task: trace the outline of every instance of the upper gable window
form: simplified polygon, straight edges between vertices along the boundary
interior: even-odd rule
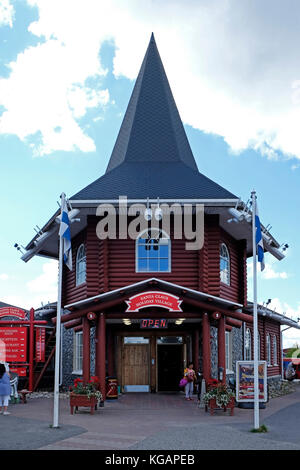
[[[77,251],[76,260],[76,286],[77,286],[86,282],[86,255],[85,248],[84,244],[81,244],[78,249]]]
[[[171,242],[169,237],[166,233],[159,229],[153,229],[151,230],[146,230],[140,234],[136,241],[136,272],[171,272]]]
[[[220,278],[221,282],[226,283],[224,284],[230,285],[230,259],[229,252],[227,247],[223,242],[220,247]]]

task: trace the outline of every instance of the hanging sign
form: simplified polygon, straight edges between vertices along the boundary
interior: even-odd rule
[[[36,349],[35,347],[36,356],[35,358],[37,362],[45,362],[45,342],[46,332],[45,328],[36,328]]]
[[[15,307],[4,307],[0,308],[0,318],[10,316],[15,317],[19,319],[24,320],[26,319],[26,312],[23,310],[19,308]]]
[[[0,328],[0,360],[7,362],[27,362],[27,327],[15,327],[17,328],[10,327],[4,328]]]
[[[254,402],[254,361],[236,361],[236,402]],[[258,361],[258,369],[259,391],[259,402],[267,402],[267,361]]]
[[[138,311],[143,308],[150,307],[161,307],[173,312],[182,312],[182,309],[180,307],[182,300],[175,296],[167,293],[156,291],[147,291],[133,296],[126,302],[128,306],[126,312],[134,312]]]
[[[161,329],[162,328],[167,328],[168,324],[166,319],[142,319],[140,322],[140,328],[151,328],[149,329],[157,328]]]

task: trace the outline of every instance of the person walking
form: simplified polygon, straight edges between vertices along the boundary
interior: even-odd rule
[[[0,364],[0,414],[7,415],[11,414],[7,411],[9,399],[11,392],[10,378],[8,372],[7,374],[6,369],[4,364]]]
[[[189,401],[191,401],[194,399],[192,398],[194,387],[194,380],[196,379],[196,375],[194,370],[193,367],[194,367],[192,362],[190,363],[189,363],[187,368],[184,371],[184,377],[186,378],[187,382],[187,384],[185,386],[185,399]]]

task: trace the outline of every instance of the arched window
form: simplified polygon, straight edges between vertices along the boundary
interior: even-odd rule
[[[76,260],[76,286],[82,284],[86,282],[86,255],[85,248],[84,244],[81,244],[78,249],[77,251]]]
[[[171,272],[171,241],[168,235],[160,229],[154,229],[146,230],[140,234],[136,241],[136,272]]]
[[[271,345],[270,336],[271,335],[267,334],[266,339],[267,355],[267,365],[271,365]]]
[[[249,328],[247,328],[245,334],[245,360],[249,360],[249,362],[252,358],[252,337],[251,332]]]
[[[221,282],[226,283],[224,284],[230,285],[230,259],[229,252],[227,247],[223,242],[220,247],[220,278]]]
[[[273,335],[273,365],[277,365],[277,339],[275,335]]]

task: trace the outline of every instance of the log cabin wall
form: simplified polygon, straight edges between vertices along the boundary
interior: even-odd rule
[[[86,245],[86,230],[84,230],[72,239],[72,266],[73,268],[71,272],[63,263],[62,295],[62,306],[87,298],[88,294],[87,283],[80,284],[79,286],[76,286],[76,257],[79,246],[83,243]]]
[[[125,240],[115,239],[99,240],[96,233],[96,226],[100,219],[95,216],[88,216],[86,229],[72,239],[73,271],[64,268],[63,289],[63,305],[93,296],[109,290],[113,290],[145,279],[157,276],[161,279],[193,289],[198,290],[236,302],[244,304],[247,298],[246,280],[246,255],[244,243],[236,241],[220,228],[218,215],[205,215],[205,224],[204,247],[200,250],[185,250],[186,239],[171,239],[171,273],[136,273],[136,267],[135,240],[129,239]],[[229,248],[231,261],[231,284],[228,286],[220,282],[220,244],[223,240]],[[81,243],[85,243],[87,268],[86,283],[76,286],[76,254]]]
[[[267,318],[264,318],[258,315],[258,330],[260,337],[260,360],[267,360],[267,335],[270,334],[271,348],[271,365],[268,365],[267,370],[268,376],[275,376],[281,374],[281,341],[280,324]],[[252,359],[254,359],[253,354],[254,349],[254,345],[253,324],[246,323],[246,328],[249,328],[251,332],[252,348],[251,347],[252,355]],[[277,344],[277,352],[276,357],[274,357],[273,338],[275,336]]]

